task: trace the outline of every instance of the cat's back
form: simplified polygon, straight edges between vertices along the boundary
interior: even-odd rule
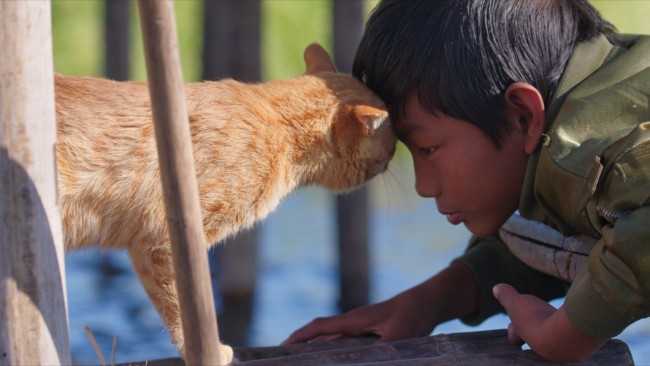
[[[139,149],[148,154],[154,147],[153,130],[147,84],[138,82],[120,82],[99,78],[63,76],[55,73],[55,92],[57,127],[57,158],[60,169],[78,171],[96,171],[103,166],[109,166],[119,161],[135,159],[134,149]]]
[[[135,82],[118,82],[100,78],[74,77],[55,75],[55,92],[57,127],[56,153],[60,204],[65,244],[66,248],[77,247],[93,244],[124,245],[138,232],[148,233],[143,227],[133,227],[144,214],[152,215],[162,209],[156,147],[150,108],[147,84]]]
[[[150,106],[147,86],[143,83],[137,82],[121,82],[100,78],[66,76],[59,74],[55,74],[55,92],[57,123],[67,125],[78,123],[82,123],[86,128],[95,125],[100,125],[104,126],[123,123],[123,119],[129,120],[133,123],[149,113]]]

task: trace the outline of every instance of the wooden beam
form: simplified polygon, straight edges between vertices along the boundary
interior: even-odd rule
[[[60,216],[57,206],[57,195],[55,161],[55,145],[56,133],[50,3],[45,1],[32,1],[2,0],[0,4],[0,313],[0,365],[50,365],[71,363],[68,335],[62,236]]]
[[[444,334],[378,344],[371,344],[378,338],[374,337],[347,338],[330,341],[322,341],[275,347],[263,347],[235,348],[235,354],[240,362],[236,365],[249,366],[334,365],[385,366],[406,365],[410,366],[483,365],[521,365],[544,366],[557,365],[557,363],[545,360],[530,350],[523,350],[510,344],[507,338],[507,330]],[[633,366],[634,362],[629,349],[625,343],[618,340],[611,340],[590,358],[579,365],[619,365]],[[177,358],[130,363],[131,366],[183,366],[182,360]]]
[[[151,98],[168,226],[172,247],[185,344],[185,362],[190,365],[222,364],[217,347],[219,339],[208,265],[193,157],[176,30],[173,1],[141,0],[138,3],[142,29],[149,86]]]

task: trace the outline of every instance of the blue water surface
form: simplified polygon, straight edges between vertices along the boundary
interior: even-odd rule
[[[335,242],[334,200],[332,195],[319,188],[306,188],[293,193],[260,227],[258,286],[250,335],[251,345],[264,346],[277,345],[293,331],[316,317],[337,314],[337,258]],[[177,352],[139,282],[133,273],[128,256],[123,252],[102,253],[96,250],[87,250],[66,255],[66,263],[71,347],[74,362],[81,364],[100,364],[84,332],[84,326],[89,326],[108,361],[114,336],[118,336],[115,358],[116,363],[178,356]],[[434,201],[419,198],[414,194],[412,172],[407,158],[398,158],[391,164],[390,171],[369,184],[371,203],[370,231],[371,249],[371,302],[381,301],[423,281],[441,269],[462,252],[470,235],[463,226],[452,226],[437,212]],[[618,337],[629,345],[637,365],[650,365],[650,319],[645,319],[634,324]],[[433,333],[452,333],[505,328],[509,321],[505,315],[496,315],[477,327],[469,327],[458,321],[450,321],[437,327]],[[105,276],[101,269],[106,256],[110,256],[114,276]],[[556,300],[552,305],[559,306],[563,300]]]

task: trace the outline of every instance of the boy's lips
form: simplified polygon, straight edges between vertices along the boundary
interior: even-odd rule
[[[438,208],[441,214],[446,216],[447,220],[453,225],[457,225],[465,221],[465,215],[460,211],[454,211],[446,209],[440,205]]]
[[[457,225],[463,222],[464,219],[461,213],[459,212],[453,212],[451,213],[446,213],[447,220],[453,225]]]

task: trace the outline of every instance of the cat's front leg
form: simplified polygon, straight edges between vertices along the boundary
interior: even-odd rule
[[[172,342],[183,352],[184,344],[178,299],[174,274],[171,249],[170,245],[157,245],[153,247],[148,243],[139,243],[129,248],[129,253],[134,269],[149,297],[162,319],[172,339]]]
[[[167,245],[158,245],[153,248],[147,245],[135,245],[129,248],[129,252],[135,271],[153,304],[160,315],[171,337],[172,341],[178,348],[181,355],[185,357],[185,349],[178,297],[174,273],[171,246]],[[219,350],[221,360],[230,364],[233,360],[233,349],[228,346],[220,343],[215,345]]]

